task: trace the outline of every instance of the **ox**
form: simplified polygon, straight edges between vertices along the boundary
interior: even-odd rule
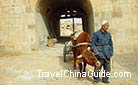
[[[76,68],[76,64],[78,64],[79,68],[81,74],[82,75],[83,74],[81,73],[86,71],[86,65],[88,64],[92,66],[100,66],[100,63],[97,59],[92,51],[92,47],[91,49],[89,46],[91,42],[91,39],[88,33],[86,32],[84,32],[77,34],[77,32],[73,32],[75,33],[71,34],[71,41],[73,45],[72,49],[74,57],[74,64],[73,66],[75,70]],[[81,76],[79,78],[81,80],[83,79],[82,76]]]

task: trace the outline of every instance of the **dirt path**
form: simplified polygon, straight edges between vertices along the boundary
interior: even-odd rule
[[[89,77],[88,77],[82,81],[80,81],[76,78],[70,77],[55,77],[45,78],[39,77],[39,71],[37,70],[41,70],[45,72],[60,72],[66,70],[68,70],[75,71],[72,69],[73,63],[70,57],[66,63],[63,62],[63,58],[62,53],[63,44],[56,44],[55,46],[43,51],[38,51],[25,54],[23,54],[16,56],[4,56],[0,57],[0,85],[93,85],[92,80],[93,82],[93,79]],[[125,54],[125,57],[118,58],[117,56],[122,56],[120,55],[115,55],[114,58],[112,66],[112,73],[115,72],[125,72],[123,71],[131,72],[131,78],[118,78],[120,77],[114,78],[110,78],[110,85],[137,85],[138,83],[138,70],[134,68],[135,67],[130,65],[134,65],[137,66],[136,58],[137,60],[138,58],[136,57],[138,56],[133,54],[134,59],[129,62],[127,61],[129,61],[130,58],[126,59],[128,58],[126,56],[130,56],[130,54],[126,55]],[[87,66],[87,71],[92,70],[93,70],[93,67]],[[104,84],[100,82],[98,85],[104,85]],[[131,63],[134,61],[135,61],[135,63]],[[125,62],[126,64],[125,66]]]

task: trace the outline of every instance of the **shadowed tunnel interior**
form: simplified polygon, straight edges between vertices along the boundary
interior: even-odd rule
[[[68,10],[69,11],[70,11],[71,16],[69,17],[76,18],[74,17],[78,17],[82,18],[82,22],[83,30],[89,33],[90,35],[94,30],[94,26],[93,11],[92,6],[89,0],[39,0],[37,3],[37,12],[39,12],[43,18],[47,31],[49,37],[50,36],[52,38],[56,38],[58,41],[63,40],[67,40],[67,36],[65,39],[65,37],[61,37],[60,34],[60,21],[61,15],[66,14]],[[77,11],[74,15],[72,12],[73,10]]]

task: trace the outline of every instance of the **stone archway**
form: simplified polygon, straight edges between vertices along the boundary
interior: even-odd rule
[[[36,10],[36,29],[37,29],[36,31],[39,43],[39,44],[43,44],[43,42],[44,42],[48,43],[47,42],[46,38],[49,36],[53,38],[55,38],[59,40],[60,39],[61,39],[60,35],[60,31],[59,26],[60,28],[59,24],[60,26],[59,20],[60,22],[60,16],[68,10],[77,10],[79,15],[78,16],[82,18],[83,26],[83,30],[89,33],[90,35],[94,30],[94,25],[93,10],[91,4],[89,0],[57,0],[59,1],[55,0],[39,0],[37,1]]]

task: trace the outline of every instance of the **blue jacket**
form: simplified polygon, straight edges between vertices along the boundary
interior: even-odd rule
[[[94,53],[99,52],[99,54],[95,57],[103,59],[105,56],[105,58],[109,58],[113,56],[113,46],[111,34],[108,32],[103,32],[101,29],[97,31],[98,32],[93,33],[92,38],[92,48],[94,49]]]

